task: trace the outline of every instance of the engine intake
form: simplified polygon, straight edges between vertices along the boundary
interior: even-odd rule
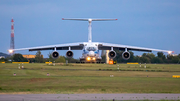
[[[68,58],[72,58],[73,56],[73,52],[72,51],[68,51],[67,50],[66,55]]]
[[[127,52],[123,52],[122,54],[122,58],[125,60],[128,60],[130,58],[130,54],[127,50]]]
[[[116,57],[116,52],[114,51],[110,51],[108,54],[109,58],[113,59],[114,58]]]
[[[55,52],[52,52],[51,56],[56,59],[57,58],[59,57],[59,53],[57,51],[53,51]]]

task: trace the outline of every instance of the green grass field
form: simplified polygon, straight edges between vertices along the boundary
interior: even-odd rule
[[[140,65],[124,64],[109,65],[107,64],[70,64],[66,65],[64,64],[48,65],[43,63],[39,64],[35,63],[29,64],[24,64],[24,69],[18,69],[18,64],[5,63],[7,64],[0,64],[0,94],[7,93],[20,93],[24,94],[35,93],[61,93],[65,94],[86,93],[180,93],[180,78],[172,78],[172,75],[180,75],[180,65],[174,64],[147,64],[145,69],[143,64],[140,68]],[[17,76],[12,76],[15,72]],[[47,74],[48,73],[51,75],[47,76]],[[111,74],[114,77],[110,77]]]

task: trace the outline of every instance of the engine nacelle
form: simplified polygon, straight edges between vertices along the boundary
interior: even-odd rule
[[[68,51],[67,50],[66,55],[68,58],[72,58],[73,56],[73,52],[72,51]]]
[[[130,57],[130,53],[127,51],[126,51],[122,53],[122,57],[124,60],[128,60]]]
[[[114,51],[110,51],[108,54],[109,58],[113,59],[114,58],[116,57],[116,52]]]
[[[56,59],[57,58],[59,57],[59,53],[57,51],[53,51],[55,52],[52,52],[51,56]]]

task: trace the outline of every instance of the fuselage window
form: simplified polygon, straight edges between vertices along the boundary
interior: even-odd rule
[[[96,51],[97,50],[96,47],[87,47],[87,50],[90,51]]]

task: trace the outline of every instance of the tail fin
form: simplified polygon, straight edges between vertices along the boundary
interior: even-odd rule
[[[71,19],[67,18],[62,18],[62,20],[73,20],[84,21],[88,21],[89,23],[89,27],[88,28],[89,32],[88,37],[88,42],[92,42],[92,29],[91,22],[94,21],[105,21],[118,20],[116,19],[73,19],[69,18]]]

